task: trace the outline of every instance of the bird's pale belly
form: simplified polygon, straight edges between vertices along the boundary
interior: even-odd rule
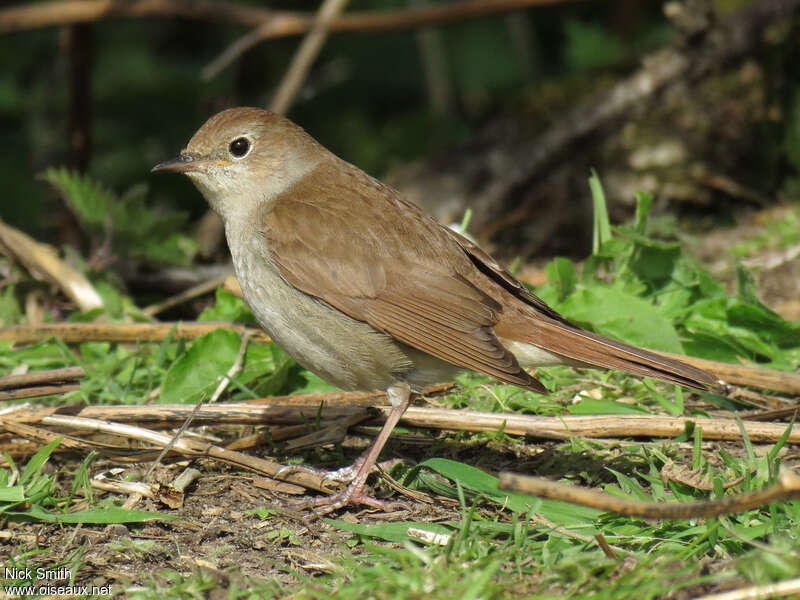
[[[235,271],[246,301],[263,328],[278,345],[303,366],[337,387],[347,390],[384,390],[394,383],[405,381],[414,389],[452,378],[458,368],[436,358],[411,348],[365,323],[353,319],[295,288],[282,277],[275,266],[260,258],[258,253],[239,252],[232,247]]]

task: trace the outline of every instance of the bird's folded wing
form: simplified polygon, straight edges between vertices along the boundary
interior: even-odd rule
[[[365,322],[406,344],[456,365],[490,375],[502,381],[544,392],[540,384],[520,367],[514,355],[503,346],[492,330],[502,306],[458,273],[457,266],[468,260],[459,246],[444,236],[434,220],[401,219],[408,207],[390,195],[366,198],[350,188],[337,189],[327,185],[304,190],[302,185],[289,197],[280,197],[263,219],[263,230],[270,258],[290,284],[357,320]]]

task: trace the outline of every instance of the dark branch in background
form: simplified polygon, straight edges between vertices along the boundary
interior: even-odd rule
[[[449,153],[446,167],[434,160],[409,171],[391,182],[413,201],[432,210],[425,198],[450,198],[460,206],[480,207],[481,214],[507,216],[481,225],[474,234],[488,239],[501,228],[512,224],[509,219],[523,220],[533,212],[531,206],[519,203],[520,191],[532,189],[547,179],[558,165],[573,159],[575,152],[581,152],[591,137],[628,119],[631,115],[649,111],[675,86],[694,85],[713,71],[736,62],[761,41],[764,29],[771,24],[787,18],[800,6],[800,0],[764,0],[752,4],[702,31],[689,34],[682,40],[645,58],[640,69],[607,92],[600,93],[563,115],[543,134],[524,141],[493,144],[491,161],[481,152]],[[532,193],[526,195],[529,202],[538,202],[542,196]],[[469,176],[476,173],[482,174],[479,178]]]
[[[203,0],[67,0],[16,6],[0,10],[0,33],[62,25],[93,22],[113,18],[174,17],[241,25],[247,27],[266,26],[269,30],[260,39],[275,38],[301,34],[310,30],[314,23],[315,13],[308,13],[272,10],[228,2],[214,2]],[[380,31],[449,23],[534,6],[575,2],[581,0],[467,0],[449,4],[417,7],[396,11],[373,11],[341,16],[330,23],[330,32],[356,31]]]
[[[67,30],[67,40],[66,45],[68,54],[70,79],[70,94],[69,141],[72,153],[72,166],[81,173],[86,173],[89,164],[91,151],[91,75],[92,53],[92,32],[90,26],[86,24],[72,25]]]
[[[494,180],[497,188],[488,191],[492,194],[506,194],[534,174],[541,173],[565,157],[564,153],[569,147],[610,122],[625,117],[635,106],[656,96],[673,83],[695,82],[714,69],[741,58],[758,42],[765,27],[778,19],[788,17],[800,6],[800,0],[763,0],[727,18],[693,43],[665,49],[647,58],[642,69],[601,97],[592,99],[587,105],[580,106],[559,120],[558,125],[518,151],[517,157],[527,157],[508,164],[517,164],[516,172],[506,172],[505,177]]]
[[[307,73],[320,51],[329,33],[331,24],[341,13],[346,7],[348,0],[324,0],[321,5],[312,27],[301,43],[284,75],[270,106],[271,110],[279,114],[286,114],[299,90],[306,78]]]
[[[68,139],[71,152],[70,162],[73,169],[84,174],[88,169],[91,153],[91,87],[92,37],[91,25],[86,24],[77,24],[65,28],[64,45],[67,56],[69,79],[69,102]],[[59,229],[62,242],[77,247],[81,246],[82,233],[76,217],[62,199]]]

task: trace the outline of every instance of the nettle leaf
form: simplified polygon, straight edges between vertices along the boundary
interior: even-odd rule
[[[269,396],[276,395],[286,390],[293,370],[297,367],[297,363],[276,345],[271,343],[267,345],[263,344],[254,344],[252,356],[249,350],[246,356],[249,367],[245,368],[238,380],[250,385],[259,396]],[[266,368],[269,362],[270,367]]]
[[[258,323],[250,309],[242,299],[228,292],[222,288],[217,288],[216,293],[216,304],[212,307],[206,307],[198,317],[198,321],[227,321],[241,323]]]
[[[555,308],[568,319],[590,327],[600,334],[635,345],[675,353],[683,353],[681,342],[671,322],[652,305],[646,301],[616,289],[598,286],[592,286],[581,289]]]
[[[287,378],[281,389],[296,394],[301,394],[324,393],[340,390],[313,373],[299,366],[290,359],[289,365],[292,365],[287,371]],[[260,389],[259,392],[268,395]],[[277,350],[277,346],[272,347]]]
[[[158,210],[148,205],[146,200],[148,188],[145,184],[135,185],[120,197],[97,181],[86,175],[82,175],[62,167],[48,169],[40,177],[56,188],[79,219],[87,228],[96,233],[111,230],[115,248],[120,253],[165,263],[185,265],[189,264],[198,250],[198,243],[193,238],[178,232],[186,224],[186,214],[177,212]]]
[[[741,356],[741,351],[722,335],[717,335],[701,331],[684,331],[683,340],[683,347],[688,355],[704,358],[721,362],[734,363],[738,363],[738,357]]]
[[[241,338],[236,332],[220,329],[211,332],[195,340],[189,349],[172,364],[165,375],[159,400],[163,403],[193,403],[210,397],[222,379],[234,363],[241,344]],[[245,355],[243,369],[234,379],[244,384],[259,378],[259,389],[263,386],[281,388],[287,377],[284,373],[292,365],[277,364],[271,346],[250,342]]]
[[[102,228],[117,203],[117,198],[115,194],[100,183],[89,177],[62,167],[60,168],[51,168],[40,175],[41,179],[49,183],[59,191],[71,209],[83,223],[91,227]]]

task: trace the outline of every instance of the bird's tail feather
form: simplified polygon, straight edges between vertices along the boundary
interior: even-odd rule
[[[536,320],[533,330],[529,327],[517,329],[511,339],[529,344],[585,365],[620,370],[637,375],[655,378],[687,387],[705,391],[718,385],[719,379],[708,372],[672,358],[665,357],[654,352],[612,340],[550,319],[542,318]]]

